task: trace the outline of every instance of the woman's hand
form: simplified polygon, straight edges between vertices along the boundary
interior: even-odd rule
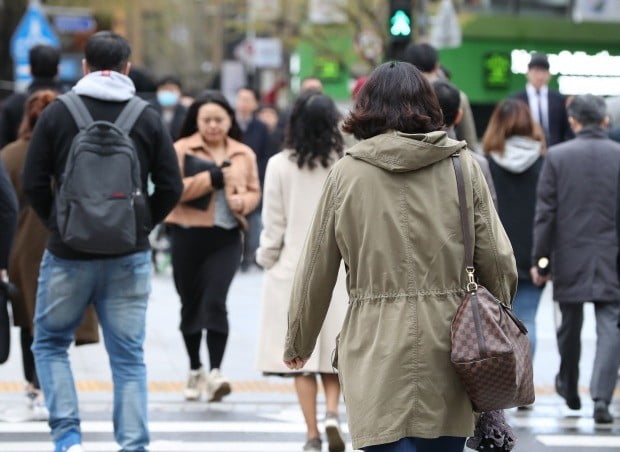
[[[240,214],[243,214],[244,204],[242,196],[237,194],[234,194],[229,196],[229,205],[230,209],[235,213]]]
[[[303,368],[308,360],[307,358],[305,359],[297,357],[290,360],[284,360],[284,364],[290,369],[295,370],[299,370]]]

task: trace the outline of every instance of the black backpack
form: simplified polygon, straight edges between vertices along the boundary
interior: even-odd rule
[[[114,123],[94,120],[79,95],[71,92],[59,97],[69,110],[79,130],[73,140],[68,153],[64,170],[55,199],[57,225],[62,241],[71,248],[82,252],[111,255],[128,253],[136,249],[138,232],[142,227],[146,203],[141,186],[141,172],[137,151],[129,133],[146,106],[146,102],[136,97],[129,101]]]

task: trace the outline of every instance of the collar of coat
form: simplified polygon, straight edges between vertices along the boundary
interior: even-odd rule
[[[446,131],[437,131],[424,134],[409,134],[396,131],[390,131],[362,141],[348,150],[345,154],[373,165],[392,172],[408,172],[429,166],[450,156],[466,148],[466,142],[449,139]]]

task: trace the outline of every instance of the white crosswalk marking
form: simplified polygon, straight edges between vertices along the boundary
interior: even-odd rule
[[[149,448],[150,452],[300,452],[304,443],[306,430],[302,415],[297,406],[293,404],[232,403],[209,407],[204,405],[161,402],[149,404],[151,443]],[[523,412],[512,410],[508,411],[508,420],[520,440],[515,452],[522,450],[533,452],[557,451],[561,450],[586,452],[592,450],[620,450],[620,419],[609,425],[595,425],[589,413],[591,407],[584,408],[583,412],[566,412],[559,403],[539,403],[533,411]],[[47,423],[8,421],[0,422],[0,452],[48,452],[53,448]],[[89,402],[81,405],[81,413],[84,419],[81,424],[85,450],[89,452],[116,452],[119,447],[114,441],[109,405],[103,402]],[[342,427],[347,441],[350,436],[345,422]],[[347,445],[347,451],[353,450],[350,440]],[[324,440],[323,450],[328,450]],[[323,432],[323,426],[320,422],[319,429]]]

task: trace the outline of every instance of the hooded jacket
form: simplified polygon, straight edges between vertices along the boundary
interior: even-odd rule
[[[65,168],[66,158],[78,128],[68,110],[61,101],[56,100],[45,108],[36,124],[30,142],[23,173],[23,187],[26,197],[37,214],[50,231],[47,247],[55,256],[65,259],[101,259],[102,255],[78,252],[62,242],[57,228],[55,211],[53,207],[55,193],[52,189],[51,180],[59,180]],[[129,135],[135,143],[141,170],[142,190],[146,194],[149,175],[155,188],[148,198],[149,214],[140,228],[135,252],[150,249],[148,235],[153,226],[162,221],[180,198],[183,188],[180,172],[175,153],[169,134],[165,128],[158,113],[149,105],[139,117]],[[129,78],[115,72],[93,72],[82,78],[73,89],[81,98],[94,119],[114,122],[136,90]]]
[[[530,281],[531,253],[533,238],[533,228],[536,199],[536,189],[543,162],[541,154],[541,143],[528,137],[518,136],[512,136],[506,140],[503,153],[491,152],[488,158],[490,169],[498,199],[498,212],[503,225],[511,241],[514,250],[520,279]]]
[[[363,141],[351,148],[334,167],[327,180],[296,272],[289,311],[285,359],[309,357],[328,308],[341,259],[347,271],[348,308],[337,346],[336,363],[347,409],[354,449],[393,442],[405,437],[472,436],[474,420],[472,406],[450,362],[450,323],[462,298],[467,281],[455,173],[450,157],[459,151],[463,168],[471,234],[474,239],[474,261],[478,280],[499,299],[510,304],[516,288],[517,275],[511,246],[497,215],[481,171],[464,143],[448,139],[445,132],[414,134],[388,132]]]

